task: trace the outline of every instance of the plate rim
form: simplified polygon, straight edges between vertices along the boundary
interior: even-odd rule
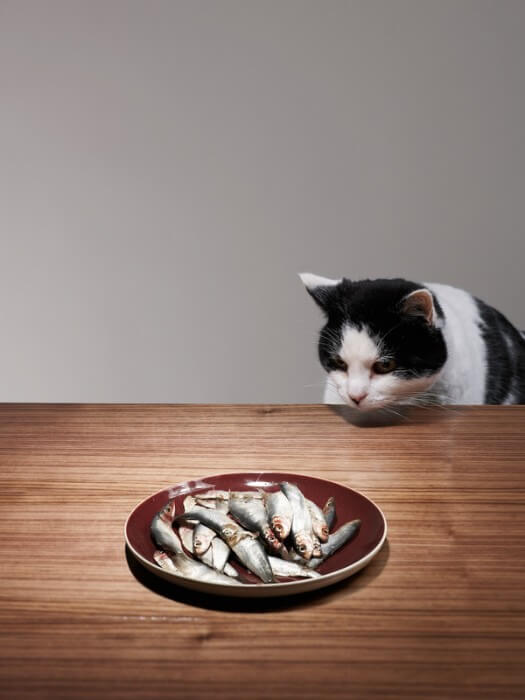
[[[188,480],[171,486],[167,486],[149,495],[140,501],[132,508],[127,517],[124,526],[124,536],[126,545],[135,558],[149,571],[168,582],[190,589],[222,596],[234,596],[242,590],[242,597],[268,597],[278,595],[290,595],[328,586],[352,575],[364,567],[376,556],[383,546],[386,540],[388,532],[388,526],[386,518],[380,507],[370,498],[357,490],[330,479],[304,474],[295,474],[288,472],[250,472],[241,471],[237,472],[226,472]],[[128,537],[128,529],[129,521],[140,506],[154,497],[166,491],[191,481],[205,482],[217,477],[252,475],[257,479],[271,474],[283,474],[310,479],[318,479],[356,493],[374,506],[381,516],[384,530],[379,542],[372,550],[356,561],[346,566],[313,579],[300,579],[292,581],[254,584],[248,586],[237,582],[229,586],[208,582],[198,581],[164,570],[153,564],[134,548]]]

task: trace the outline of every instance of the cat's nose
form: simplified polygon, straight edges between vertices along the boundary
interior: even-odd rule
[[[349,393],[349,395],[350,399],[358,405],[362,400],[366,398],[367,394],[367,392],[362,392],[359,394],[353,394]]]

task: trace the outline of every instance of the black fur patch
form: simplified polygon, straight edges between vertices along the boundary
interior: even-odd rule
[[[487,355],[487,366],[485,404],[500,404],[506,401],[517,404],[525,404],[525,340],[520,332],[498,311],[477,298],[476,300],[482,321],[480,331],[485,343]]]
[[[341,344],[343,328],[347,324],[360,329],[366,327],[374,338],[381,342],[384,353],[395,360],[397,367],[393,374],[409,379],[433,374],[441,368],[447,359],[446,345],[441,330],[427,323],[424,318],[403,314],[401,310],[402,300],[413,291],[424,288],[424,285],[400,279],[382,279],[353,282],[345,278],[336,286],[321,286],[308,291],[326,314],[327,321],[320,333],[319,346],[319,358],[326,371],[333,369],[333,360]],[[437,318],[443,318],[443,311],[433,294]]]

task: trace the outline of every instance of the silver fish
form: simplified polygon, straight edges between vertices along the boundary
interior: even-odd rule
[[[193,530],[193,545],[191,551],[204,561],[204,556],[209,549],[212,541],[217,536],[214,531],[202,524],[196,524]],[[185,513],[196,506],[197,498],[192,495],[189,495],[185,497],[183,504]],[[211,561],[211,555],[205,558],[208,565]]]
[[[322,510],[313,502],[305,497],[306,505],[310,512],[312,523],[313,532],[316,535],[320,542],[327,542],[329,535],[329,528]]]
[[[222,539],[215,537],[212,543],[211,548],[200,557],[203,562],[219,571],[221,571],[229,576],[238,577],[239,573],[227,560],[229,556],[230,550],[226,544]],[[178,529],[180,538],[186,550],[193,554],[193,528],[181,525]]]
[[[211,545],[212,541],[216,536],[215,531],[200,523],[195,526],[193,533],[193,549],[196,555],[200,556],[207,552]]]
[[[330,530],[331,530],[335,520],[336,516],[335,497],[329,497],[324,506],[322,510],[325,520]]]
[[[213,529],[229,546],[244,565],[266,583],[273,581],[273,575],[263,546],[255,537],[222,512],[197,506],[192,510],[178,516],[175,520],[196,520]]]
[[[229,500],[216,499],[214,503],[215,503],[215,508],[220,511],[226,514],[228,513],[230,500],[228,499]]]
[[[309,567],[315,568],[321,564],[326,559],[351,540],[359,531],[361,524],[361,520],[357,519],[343,524],[338,530],[331,534],[327,542],[321,545],[321,557],[310,560],[306,565]]]
[[[239,576],[239,572],[228,562],[226,562],[223,572],[225,574],[231,577],[238,578]]]
[[[241,562],[251,571],[257,575],[264,583],[270,583],[274,582],[273,572],[263,545],[258,538],[248,537],[242,539],[232,549]]]
[[[313,556],[314,544],[312,528],[312,520],[303,495],[296,485],[286,482],[282,482],[279,486],[289,501],[293,512],[293,518],[291,530],[295,548],[302,557],[308,560]]]
[[[216,536],[212,541],[211,545],[213,568],[221,572],[223,571],[227,562],[231,550],[224,540]]]
[[[213,569],[201,562],[192,559],[183,553],[170,556],[166,553],[157,550],[153,555],[157,564],[166,570],[186,578],[213,583],[225,585],[239,585],[232,578]]]
[[[265,504],[272,529],[274,531],[283,542],[289,534],[291,529],[293,518],[293,512],[290,503],[284,493],[281,490],[266,494]]]
[[[205,492],[199,492],[195,497],[201,500],[216,500],[229,501],[230,497],[234,497],[239,499],[252,500],[256,499],[260,500],[264,499],[262,493],[258,491],[231,491],[233,492],[222,490],[212,490]]]
[[[153,553],[153,557],[155,561],[160,567],[173,573],[178,574],[178,570],[174,563],[167,553],[161,550],[157,550]]]
[[[172,524],[175,517],[175,504],[174,500],[170,500],[153,518],[151,524],[150,529],[152,537],[158,547],[173,552],[178,553],[183,551],[180,541],[173,529]]]
[[[223,573],[231,577],[238,578],[239,576],[239,572],[228,562],[227,561],[224,568]]]
[[[185,549],[189,551],[192,555],[194,553],[193,546],[193,527],[183,526],[179,526],[178,531],[179,536]]]
[[[317,578],[321,576],[319,573],[298,563],[291,561],[286,561],[278,557],[270,556],[268,557],[272,571],[275,577],[290,577],[313,578]]]
[[[267,544],[272,552],[277,552],[282,548],[282,544],[275,535],[270,526],[267,513],[262,500],[250,500],[248,501],[234,497],[230,499],[230,507],[229,511],[243,527],[251,531],[255,531],[260,533],[263,539]]]
[[[229,491],[221,490],[217,490],[213,489],[205,492],[200,492],[195,495],[201,500],[214,500],[218,499],[229,501]]]
[[[196,504],[195,499],[192,495],[187,495],[184,499],[183,503],[184,511],[191,510],[195,505]]]
[[[212,509],[216,509],[222,512],[227,513],[229,509],[229,501],[221,498],[211,499],[213,498],[201,498],[197,496],[194,500],[196,505]]]

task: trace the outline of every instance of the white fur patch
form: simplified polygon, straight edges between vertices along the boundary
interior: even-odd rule
[[[481,317],[474,298],[466,291],[443,284],[425,284],[435,295],[444,312],[445,320],[442,330],[447,346],[448,356],[436,387],[446,398],[446,403],[459,404],[484,404],[487,366],[485,344],[480,332]]]

